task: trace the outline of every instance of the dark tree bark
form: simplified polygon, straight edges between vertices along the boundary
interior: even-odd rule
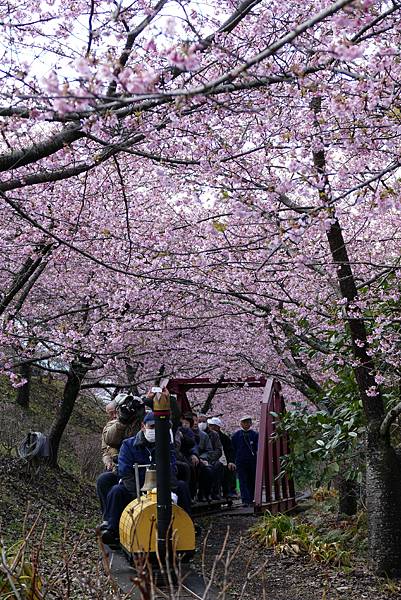
[[[357,482],[345,478],[340,475],[337,479],[336,483],[339,495],[339,514],[343,514],[349,516],[355,515],[357,511],[359,486]]]
[[[45,157],[52,155],[66,146],[79,139],[85,137],[86,133],[81,130],[80,124],[76,125],[74,124],[66,127],[61,131],[52,135],[46,140],[21,149],[14,150],[9,154],[3,154],[0,158],[0,171],[6,171],[36,162]]]
[[[342,296],[346,301],[345,307],[347,323],[349,329],[356,366],[354,372],[366,419],[367,433],[367,460],[366,483],[369,543],[369,552],[372,565],[377,573],[393,576],[401,575],[401,465],[391,445],[388,430],[382,435],[380,430],[385,414],[383,399],[380,389],[375,380],[375,367],[373,359],[368,353],[369,347],[365,322],[362,315],[358,316],[356,307],[352,304],[358,299],[358,293],[342,230],[331,202],[330,184],[326,171],[326,159],[324,149],[313,153],[314,164],[320,179],[319,194],[319,202],[324,204],[332,223],[327,232],[327,237],[333,262],[337,267],[337,277]],[[311,106],[316,115],[321,109],[321,98],[315,98]],[[314,125],[319,128],[317,118]],[[322,149],[325,144],[321,136]]]
[[[26,380],[26,383],[22,386],[18,388],[16,400],[17,404],[24,408],[28,408],[30,400],[30,393],[32,370],[32,366],[30,362],[26,364],[22,364],[20,368],[20,374],[22,378]]]
[[[165,375],[165,365],[163,364],[161,364],[159,368],[159,370],[155,379],[155,381],[154,385],[158,387]]]
[[[35,251],[34,256],[30,255],[25,261],[18,272],[16,273],[12,282],[8,290],[6,290],[1,299],[0,304],[0,315],[3,314],[10,304],[21,290],[22,290],[29,280],[41,266],[44,258],[51,252],[52,244],[41,243]]]
[[[202,407],[200,413],[205,414],[211,409],[213,400],[216,394],[220,384],[224,378],[224,374],[222,374],[219,378],[215,385],[213,386],[209,392],[207,397]]]
[[[62,401],[51,427],[49,435],[49,446],[50,454],[48,462],[52,467],[58,467],[58,455],[60,442],[71,415],[80,390],[82,381],[87,373],[93,360],[92,358],[84,357],[80,357],[72,361],[69,369],[66,383],[64,389]]]
[[[354,356],[357,362],[354,371],[367,422],[367,465],[366,482],[369,542],[370,559],[376,572],[390,575],[401,575],[401,493],[401,465],[391,445],[388,432],[384,437],[380,433],[380,427],[385,415],[382,395],[375,379],[375,365],[368,353],[367,333],[363,317],[348,317],[348,325],[351,337]],[[343,298],[347,300],[346,310],[348,315],[348,309],[357,298],[357,290],[340,224],[335,217],[327,235],[333,260],[338,266],[338,279]],[[376,390],[373,396],[371,390]]]
[[[137,362],[132,364],[129,359],[126,359],[125,364],[126,368],[126,372],[128,383],[128,391],[133,394],[139,396],[140,394],[136,382],[136,378],[138,370],[141,364]]]

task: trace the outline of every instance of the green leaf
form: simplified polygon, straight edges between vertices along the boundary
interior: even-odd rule
[[[227,229],[227,225],[218,221],[213,221],[213,226],[215,229],[217,231],[222,233]]]

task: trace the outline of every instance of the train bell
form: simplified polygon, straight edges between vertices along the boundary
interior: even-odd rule
[[[146,470],[144,483],[141,489],[141,491],[148,491],[153,489],[157,487],[156,469],[153,465],[152,466],[147,468]]]

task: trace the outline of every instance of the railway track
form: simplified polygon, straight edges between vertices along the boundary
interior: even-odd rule
[[[212,500],[209,502],[199,502],[192,505],[191,509],[194,519],[205,516],[218,514],[221,515],[225,514],[230,515],[254,515],[254,507],[243,507],[240,501],[236,500],[232,501],[222,500]]]
[[[215,600],[217,597],[217,591],[197,573],[193,570],[189,564],[182,564],[178,578],[178,583],[166,584],[165,575],[158,569],[153,568],[151,574],[153,585],[153,591],[152,600],[170,599],[174,592],[174,598],[178,600]],[[125,555],[120,549],[116,549],[105,546],[106,553],[109,560],[109,571],[121,591],[129,596],[133,600],[140,600],[141,594],[138,588],[135,584],[135,580],[138,576],[138,570],[128,562]]]

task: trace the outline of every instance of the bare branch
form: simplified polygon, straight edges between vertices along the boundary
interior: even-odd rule
[[[137,38],[159,13],[168,0],[159,0],[155,7],[147,17],[134,29],[128,33],[125,47],[119,59],[118,64],[114,72],[114,76],[117,77],[127,62],[131,52],[134,43]],[[113,80],[110,84],[107,92],[107,96],[111,96],[115,93],[117,85],[117,81]]]

